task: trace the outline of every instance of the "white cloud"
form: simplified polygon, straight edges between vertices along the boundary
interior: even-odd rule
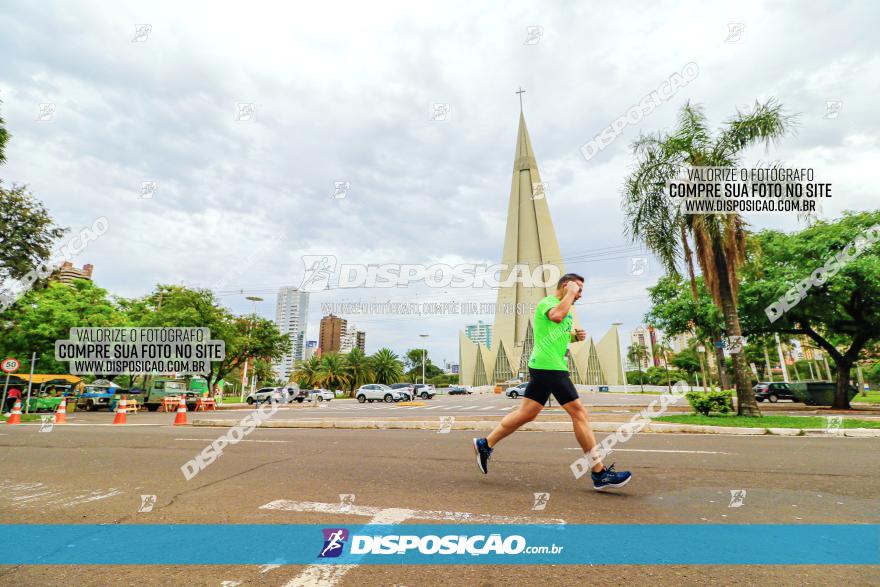
[[[581,319],[598,339],[613,319],[634,328],[648,307],[644,291],[660,274],[655,263],[642,279],[629,275],[629,255],[596,255],[597,250],[626,245],[618,194],[630,164],[627,145],[637,134],[669,128],[687,98],[704,104],[715,128],[736,109],[773,95],[801,118],[799,133],[770,150],[754,149],[744,161],[776,159],[812,167],[835,185],[835,196],[824,205],[826,214],[880,206],[871,175],[878,153],[874,108],[880,82],[874,27],[878,9],[863,3],[819,7],[793,3],[739,3],[726,8],[660,2],[642,6],[587,4],[566,6],[454,3],[435,5],[349,3],[311,5],[93,2],[6,6],[0,12],[2,113],[13,136],[1,175],[6,182],[28,183],[63,225],[80,226],[103,214],[112,222],[109,232],[85,252],[81,261],[94,263],[97,282],[120,295],[140,295],[159,282],[211,285],[223,280],[225,289],[274,288],[300,282],[302,254],[331,253],[344,262],[431,262],[437,259],[499,260],[501,252],[518,112],[517,87],[523,86],[526,116],[563,254],[577,259],[567,267],[589,276]],[[401,320],[353,317],[368,333],[369,350],[386,343],[399,351],[419,344],[418,333],[428,331],[435,360],[457,358],[457,331],[468,319]],[[579,147],[685,63],[698,62],[700,76],[588,163],[579,156]],[[431,122],[428,115],[432,102],[449,102],[453,113],[449,122]],[[309,338],[316,338],[320,302],[343,296],[313,296]],[[256,121],[234,121],[238,101],[256,104]],[[53,122],[36,122],[38,103],[56,103]],[[792,221],[754,216],[752,226],[795,227]],[[525,45],[526,26],[541,25],[545,33],[536,45]],[[352,182],[346,199],[330,199],[333,181]],[[729,22],[745,23],[740,42],[725,42]],[[151,200],[139,199],[141,183],[150,179],[160,186]],[[138,22],[152,25],[146,42],[131,43]],[[238,312],[251,309],[242,295],[222,298]],[[824,119],[828,99],[843,102],[838,118]],[[437,294],[415,289],[393,291],[396,297]],[[475,299],[494,301],[494,291],[469,293]],[[274,307],[270,293],[261,311],[270,316]],[[277,233],[286,235],[282,245],[266,246]],[[386,291],[369,291],[363,297],[385,298]]]

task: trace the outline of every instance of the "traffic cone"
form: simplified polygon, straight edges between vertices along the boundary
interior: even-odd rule
[[[123,396],[121,400],[119,400],[117,407],[116,413],[112,424],[126,424],[126,396]]]
[[[180,396],[178,407],[173,425],[188,425],[186,413],[187,411],[185,396]]]
[[[55,415],[55,424],[66,424],[66,398],[62,398],[62,399],[56,410]]]
[[[21,424],[21,401],[16,399],[12,412],[7,421],[7,424]]]

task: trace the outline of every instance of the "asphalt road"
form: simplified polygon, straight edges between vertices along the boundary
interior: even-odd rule
[[[443,416],[454,416],[460,419],[499,419],[514,409],[523,400],[507,398],[504,394],[484,394],[480,395],[439,395],[431,399],[415,401],[420,405],[410,406],[381,402],[361,404],[352,399],[342,399],[325,402],[280,405],[281,411],[275,418],[292,419],[363,418],[376,419],[431,419]],[[581,398],[595,420],[606,420],[625,419],[651,402],[659,402],[659,396],[650,394],[592,393],[581,393]],[[188,413],[190,420],[207,415],[211,418],[240,419],[255,409],[244,404],[233,407],[227,402],[223,409],[204,413]],[[70,422],[76,424],[110,424],[113,420],[113,414],[106,411],[92,412],[77,411],[67,416]],[[175,413],[151,413],[143,410],[138,413],[128,415],[128,421],[132,424],[166,425],[174,420]],[[815,409],[809,410],[802,404],[781,402],[772,406],[766,403],[760,405],[764,412],[782,413],[789,411],[800,414],[814,413]],[[541,419],[567,419],[567,415],[554,401],[544,409]],[[680,398],[668,408],[669,412],[690,411],[686,399]],[[880,417],[879,410],[874,417]],[[863,414],[856,417],[867,417]]]
[[[258,429],[188,482],[179,467],[223,432],[219,429],[163,426],[57,426],[47,434],[34,425],[0,429],[0,512],[4,523],[282,523],[359,524],[367,518],[339,511],[340,494],[353,494],[355,508],[401,508],[474,513],[492,519],[564,520],[568,523],[880,523],[880,440],[830,437],[749,437],[698,435],[637,435],[614,456],[619,468],[634,470],[634,481],[617,495],[596,494],[585,479],[575,480],[567,467],[580,454],[570,433],[519,433],[497,447],[488,477],[480,474],[474,465],[469,432]],[[274,567],[273,566],[28,566],[0,568],[1,585],[286,585],[569,585],[577,581],[672,585],[693,584],[867,585],[880,583],[877,567],[565,566],[444,566]],[[545,510],[533,510],[535,492],[550,493]],[[732,490],[747,491],[741,507],[729,507]],[[157,496],[151,512],[139,512],[144,494]]]

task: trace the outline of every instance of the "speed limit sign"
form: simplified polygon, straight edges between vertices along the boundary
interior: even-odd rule
[[[16,371],[20,368],[20,363],[17,359],[13,358],[8,358],[3,360],[0,364],[0,368],[3,372],[7,373],[11,373]]]

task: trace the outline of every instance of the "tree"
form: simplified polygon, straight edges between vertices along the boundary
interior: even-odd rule
[[[204,374],[209,389],[251,357],[269,362],[280,358],[290,347],[290,338],[281,334],[273,321],[252,315],[236,316],[219,305],[211,291],[204,289],[194,289],[173,285],[157,285],[155,291],[145,297],[121,302],[131,325],[145,327],[203,327],[209,329],[212,339],[225,341],[225,356],[222,361],[210,362],[211,370]]]
[[[696,350],[688,348],[690,349],[684,349],[672,357],[671,362],[674,367],[685,372],[689,375],[692,375],[700,371],[700,361]]]
[[[5,127],[5,122],[1,115],[0,117],[0,165],[4,164],[6,160],[5,155],[5,147],[7,143],[10,136],[8,132]],[[1,100],[0,104],[2,104]]]
[[[369,383],[373,379],[373,374],[369,358],[364,353],[360,348],[353,348],[345,357],[346,369],[352,394],[354,390],[365,384]]]
[[[0,260],[0,284],[9,279],[19,280],[32,270],[41,265],[50,258],[53,243],[63,235],[65,230],[55,225],[45,206],[26,190],[25,186],[12,186],[11,190],[4,188],[0,180]],[[0,115],[0,165],[5,164],[5,148],[10,136],[6,129],[4,120]]]
[[[805,334],[833,359],[836,366],[836,389],[833,407],[837,409],[850,408],[847,390],[853,366],[862,353],[866,358],[868,348],[880,341],[880,217],[880,211],[846,214],[836,222],[820,222],[793,235],[767,229],[754,237],[760,246],[759,253],[751,255],[744,268],[741,296],[744,330],[749,336],[775,333],[789,337]],[[781,298],[782,304],[773,307]]]
[[[395,353],[387,348],[382,348],[370,356],[370,366],[377,383],[388,384],[399,382],[403,372],[403,364]]]
[[[780,105],[771,99],[763,104],[757,102],[751,112],[739,112],[731,118],[713,140],[702,108],[688,103],[681,110],[677,128],[673,132],[641,136],[633,145],[637,169],[626,179],[624,201],[628,231],[635,240],[640,240],[659,257],[668,273],[677,275],[679,258],[683,252],[688,264],[691,257],[688,235],[693,239],[698,264],[716,306],[722,311],[727,336],[742,336],[737,304],[739,280],[736,272],[745,259],[746,225],[738,214],[714,214],[682,215],[666,194],[666,185],[688,168],[706,166],[737,167],[744,149],[762,142],[766,145],[785,136],[793,129],[794,119],[784,114]],[[747,376],[745,360],[740,352],[733,356],[738,415],[761,415]],[[723,369],[723,357],[718,360],[719,370]]]
[[[715,305],[702,277],[697,275],[690,283],[690,288],[675,275],[667,275],[660,278],[655,286],[648,289],[652,305],[645,317],[646,321],[658,327],[669,336],[688,333],[693,333],[696,341],[705,346],[714,346],[711,340],[718,337],[723,325],[723,317]],[[722,365],[724,361],[723,350],[716,346],[716,363],[720,360]],[[719,382],[724,383],[724,369],[719,368]],[[709,382],[704,371],[703,377],[705,387]]]
[[[663,361],[666,373],[666,382],[668,390],[671,394],[671,384],[669,367],[668,362],[668,357],[673,352],[667,341],[659,341],[654,347],[655,351]]]
[[[290,380],[296,381],[299,386],[303,389],[312,389],[318,385],[319,372],[321,368],[321,362],[319,356],[314,355],[307,360],[297,362],[290,376]]]
[[[414,381],[421,381],[422,373],[423,355],[425,363],[424,370],[426,378],[429,379],[443,374],[443,370],[433,364],[428,354],[426,349],[411,349],[407,351],[404,357],[404,363],[407,370],[406,374],[408,378]]]
[[[344,356],[334,352],[321,355],[317,377],[317,383],[323,387],[330,389],[345,388],[349,387],[350,378],[347,365]]]
[[[69,285],[51,281],[45,289],[29,291],[14,304],[0,314],[0,355],[17,357],[23,360],[22,373],[26,370],[32,351],[38,354],[35,373],[69,373],[69,363],[55,361],[55,341],[68,339],[71,327],[112,327],[125,325],[125,316],[107,296],[107,292],[87,280],[75,280]]]
[[[22,186],[13,186],[10,190],[0,184],[0,258],[0,283],[9,279],[18,280],[50,259],[55,241],[62,237],[66,230],[56,226],[46,207]]]
[[[646,354],[646,350],[645,346],[638,343],[633,343],[628,349],[627,357],[631,363],[635,363],[637,365],[639,374],[639,383],[641,387],[642,394],[644,391],[642,372],[642,362]]]

